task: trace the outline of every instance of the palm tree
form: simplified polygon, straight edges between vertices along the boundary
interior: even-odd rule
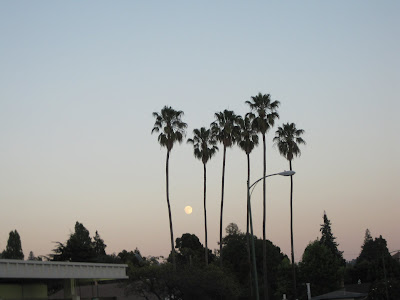
[[[273,140],[275,144],[278,148],[279,153],[287,159],[289,163],[290,170],[292,170],[292,159],[296,156],[300,156],[301,152],[299,148],[299,144],[307,144],[300,136],[305,133],[303,129],[297,129],[295,123],[288,123],[281,126],[277,128],[276,135]],[[296,276],[294,260],[293,233],[293,216],[292,207],[293,185],[293,176],[291,176],[290,204],[290,218],[291,240],[291,258],[292,262],[293,284],[293,299],[297,299]]]
[[[194,136],[193,139],[188,139],[187,142],[192,144],[194,148],[194,156],[202,161],[203,165],[204,190],[203,194],[204,194],[203,198],[204,202],[204,214],[205,236],[205,262],[208,266],[208,256],[207,231],[207,224],[206,201],[206,165],[213,155],[218,151],[218,147],[216,147],[217,141],[214,135],[212,134],[210,129],[206,129],[204,126],[199,129],[194,129],[193,132]]]
[[[182,121],[181,118],[184,114],[183,111],[175,111],[172,107],[168,106],[164,106],[160,113],[154,112],[153,111],[153,115],[156,119],[152,132],[161,132],[158,136],[158,141],[161,146],[167,148],[166,167],[166,194],[169,218],[170,232],[171,246],[173,269],[176,270],[175,252],[171,211],[169,197],[169,159],[170,153],[173,147],[174,143],[178,142],[181,143],[185,134],[185,129],[187,128],[187,124]]]
[[[268,290],[267,266],[266,259],[266,235],[265,231],[266,227],[266,188],[265,184],[266,168],[266,134],[269,129],[274,126],[275,119],[279,118],[279,114],[277,113],[277,109],[280,103],[279,101],[272,101],[270,94],[264,94],[259,93],[258,95],[250,97],[252,101],[246,101],[252,111],[255,112],[255,117],[253,121],[253,126],[262,134],[263,142],[263,210],[263,260],[264,282],[264,299],[269,299]]]
[[[250,246],[249,230],[249,226],[251,215],[251,207],[249,191],[250,177],[250,154],[254,148],[254,147],[258,145],[258,133],[256,129],[252,125],[252,121],[254,118],[254,114],[248,113],[250,114],[246,114],[244,118],[240,118],[239,123],[240,130],[240,134],[237,142],[240,148],[246,153],[247,159],[247,177],[248,175],[247,184],[247,215],[246,236],[247,242],[248,262],[251,270]],[[256,289],[256,293],[258,293],[258,285],[257,274],[255,270],[254,274],[254,278]],[[255,250],[254,247],[254,240],[252,240],[253,244],[253,254]],[[250,283],[252,279],[251,271],[250,272]],[[252,268],[256,270],[254,266]],[[251,293],[252,295],[252,288]]]
[[[225,166],[226,158],[226,148],[232,146],[236,141],[239,131],[239,127],[237,126],[237,122],[238,118],[233,111],[225,110],[222,112],[215,113],[216,122],[211,123],[211,129],[213,133],[216,137],[223,145],[223,156],[222,179],[221,200],[220,223],[220,263],[222,266],[222,232],[223,214],[224,192]]]

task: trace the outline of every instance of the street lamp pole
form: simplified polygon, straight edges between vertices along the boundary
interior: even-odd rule
[[[253,226],[251,208],[251,195],[257,183],[261,181],[262,179],[273,176],[277,175],[284,176],[291,176],[295,174],[295,172],[293,171],[284,171],[278,173],[270,174],[266,176],[259,179],[252,184],[250,185],[249,181],[247,181],[247,197],[249,212],[249,218],[251,234],[251,246],[253,269],[253,273],[255,285],[255,288],[256,300],[259,300],[258,281],[256,264],[255,249]],[[250,193],[250,190],[253,186],[253,189]]]

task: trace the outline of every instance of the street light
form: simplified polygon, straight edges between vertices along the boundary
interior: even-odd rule
[[[266,176],[259,179],[252,184],[250,185],[249,181],[247,181],[247,194],[249,213],[249,217],[251,232],[252,255],[253,267],[253,273],[255,284],[255,289],[256,299],[259,300],[258,283],[257,270],[256,266],[255,249],[254,239],[253,228],[252,218],[251,207],[251,203],[250,199],[251,195],[254,190],[256,184],[263,179],[269,177],[277,175],[284,176],[291,176],[295,174],[295,172],[293,171],[285,171],[277,173],[271,174],[270,174]],[[250,190],[253,186],[253,189],[250,194]]]

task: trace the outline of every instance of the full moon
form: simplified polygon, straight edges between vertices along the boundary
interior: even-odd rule
[[[188,215],[192,213],[192,207],[190,206],[186,206],[184,209],[185,213],[188,214]]]

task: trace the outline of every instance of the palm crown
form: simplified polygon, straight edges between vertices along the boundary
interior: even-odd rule
[[[235,143],[240,131],[240,130],[237,124],[240,117],[238,117],[233,111],[225,110],[222,112],[215,113],[216,121],[212,122],[211,125],[212,132],[221,143],[226,147],[230,147]]]
[[[258,129],[258,131],[264,134],[272,127],[273,127],[275,119],[279,118],[278,112],[276,111],[280,104],[280,102],[276,100],[271,102],[271,98],[270,94],[264,94],[259,93],[258,95],[251,97],[252,101],[246,101],[252,111],[256,113],[256,115],[253,122],[253,126]]]
[[[218,151],[218,147],[216,145],[217,141],[214,135],[212,134],[210,129],[206,129],[204,126],[199,129],[194,129],[193,132],[194,135],[192,139],[188,139],[187,142],[193,144],[195,157],[201,160],[205,165],[211,157]]]
[[[280,154],[290,161],[296,156],[300,156],[301,152],[299,148],[299,144],[307,144],[300,136],[305,132],[301,129],[297,129],[294,123],[287,123],[282,125],[282,127],[278,127],[277,132],[276,130],[276,135],[273,140],[275,145],[278,147]]]
[[[258,145],[258,133],[256,129],[252,126],[252,122],[254,117],[254,115],[250,114],[246,114],[244,118],[240,118],[239,120],[240,134],[238,138],[238,144],[241,149],[247,153],[245,154],[250,154],[254,147]]]
[[[187,128],[187,124],[180,119],[183,115],[183,111],[175,111],[172,107],[168,106],[164,106],[160,113],[154,112],[153,111],[153,115],[156,119],[152,132],[160,132],[158,139],[161,146],[166,147],[168,151],[171,151],[174,143],[177,142],[181,143],[185,134],[185,129]]]

